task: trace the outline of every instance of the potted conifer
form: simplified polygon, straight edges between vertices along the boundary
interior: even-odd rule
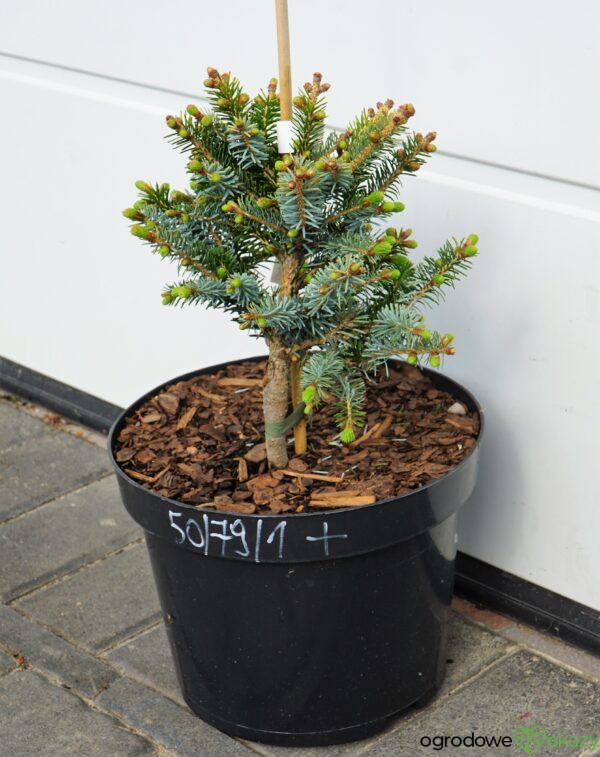
[[[123,213],[134,222],[131,231],[154,252],[179,266],[179,279],[163,290],[163,302],[170,306],[197,304],[225,309],[244,330],[266,342],[268,358],[205,368],[153,389],[124,412],[111,431],[109,447],[125,506],[145,532],[177,671],[186,701],[201,718],[232,735],[281,744],[328,744],[362,738],[382,728],[390,717],[431,697],[443,677],[446,622],[452,592],[457,512],[473,489],[482,419],[478,404],[466,390],[422,363],[438,368],[441,357],[454,353],[453,335],[427,329],[422,306],[439,301],[467,270],[477,251],[475,234],[445,242],[435,254],[412,262],[413,230],[397,226],[404,205],[397,199],[401,178],[415,174],[434,149],[434,132],[423,136],[406,128],[414,106],[382,102],[360,114],[343,133],[325,131],[325,93],[328,88],[319,73],[295,96],[290,114],[273,78],[265,91],[251,98],[234,76],[209,68],[205,88],[211,108],[194,105],[166,119],[174,145],[186,154],[190,188],[176,192],[167,185],[136,182],[141,198]],[[266,273],[274,262],[276,282]]]

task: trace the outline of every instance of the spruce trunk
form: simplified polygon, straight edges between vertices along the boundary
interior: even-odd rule
[[[282,468],[286,466],[288,461],[286,434],[282,433],[276,436],[270,428],[271,424],[282,424],[288,414],[290,395],[290,361],[288,352],[281,343],[273,340],[269,342],[269,357],[267,366],[266,383],[263,392],[263,410],[265,423],[266,449],[268,462],[271,467]]]

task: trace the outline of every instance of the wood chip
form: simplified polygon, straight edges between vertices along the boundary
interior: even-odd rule
[[[264,473],[249,479],[246,483],[247,487],[251,490],[257,489],[268,488],[273,488],[278,485],[279,481],[268,473]]]
[[[376,423],[365,433],[360,437],[350,443],[349,447],[354,447],[358,446],[366,441],[373,436],[376,431],[377,431],[381,424],[380,423]]]
[[[245,491],[241,489],[235,489],[232,494],[234,501],[239,502],[243,501],[252,497],[252,491]]]
[[[136,453],[135,448],[123,448],[118,450],[115,456],[118,462],[126,462],[130,460]]]
[[[353,488],[342,490],[337,490],[337,489],[328,487],[316,490],[312,493],[312,497],[316,499],[338,499],[359,496],[365,493],[359,489]]]
[[[155,483],[169,470],[169,466],[166,466],[165,468],[153,477],[138,472],[130,469],[124,469],[124,472],[128,475],[139,480],[144,481],[148,483]]]
[[[477,426],[476,422],[472,419],[456,415],[457,416],[446,417],[445,422],[458,429],[463,432],[472,433],[474,434],[476,432]]]
[[[141,465],[146,465],[151,462],[155,459],[155,454],[148,449],[139,451],[135,457],[136,463],[143,464]]]
[[[255,504],[251,503],[243,502],[233,502],[222,508],[224,512],[234,513],[239,514],[251,514],[255,512],[257,508]],[[218,507],[217,509],[222,509]]]
[[[194,392],[214,402],[220,403],[224,403],[228,400],[220,395],[215,394],[205,390],[201,387],[198,386],[194,387]]]
[[[202,433],[219,442],[225,443],[227,440],[225,433],[220,429],[210,424],[204,424],[198,427],[198,431]]]
[[[384,419],[378,426],[376,430],[372,433],[372,438],[379,438],[389,429],[392,424],[393,420],[393,415],[387,415]]]
[[[288,469],[282,469],[278,472],[284,475],[308,479],[331,482],[332,483],[341,483],[343,480],[343,478],[339,477],[320,474],[309,472],[305,473]]]
[[[350,464],[358,463],[365,459],[369,456],[369,451],[365,449],[353,454],[348,455],[345,459],[346,462]]]
[[[244,458],[248,461],[254,463],[259,463],[267,459],[266,447],[266,443],[260,443],[255,445],[244,454]]]
[[[177,466],[178,470],[182,472],[196,480],[202,477],[202,468],[199,464],[178,463]]]
[[[187,426],[194,416],[198,408],[196,407],[190,407],[179,419],[176,426],[176,430],[181,430],[187,427]]]
[[[428,447],[423,449],[419,455],[418,460],[419,463],[423,463],[429,460],[438,451],[436,447]]]
[[[237,477],[238,481],[243,482],[247,481],[249,476],[248,472],[248,468],[246,460],[240,457],[235,459],[238,461],[238,466]]]
[[[305,461],[300,458],[292,458],[288,463],[288,469],[299,472],[304,472],[309,468]]]
[[[225,511],[234,503],[233,499],[227,495],[218,495],[214,497],[213,503],[218,510]]]
[[[232,377],[225,377],[217,381],[217,385],[225,387],[231,386],[236,387],[249,387],[262,386],[262,379],[256,378]]]
[[[375,503],[376,499],[375,495],[356,495],[358,496],[353,496],[329,498],[324,499],[315,497],[310,499],[310,505],[312,506],[326,508],[337,508],[349,506],[361,506]]]
[[[163,416],[156,412],[152,413],[149,413],[141,418],[142,423],[146,424],[158,422],[158,421],[162,420]]]
[[[180,400],[178,396],[172,393],[168,392],[164,392],[158,396],[157,401],[161,408],[169,415],[175,415],[179,407]]]

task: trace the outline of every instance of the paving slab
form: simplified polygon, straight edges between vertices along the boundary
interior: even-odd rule
[[[12,670],[16,667],[16,663],[14,659],[11,655],[4,652],[0,650],[0,676],[3,675]]]
[[[0,598],[7,601],[48,581],[84,563],[93,561],[141,536],[142,532],[127,513],[121,503],[115,477],[107,476],[101,480],[46,504],[13,520],[0,525]]]
[[[115,719],[92,709],[72,693],[53,685],[34,672],[19,671],[0,679],[0,729],[1,737],[0,752],[8,757],[31,757],[36,754],[45,757],[105,757],[109,755],[126,755],[130,757],[153,754],[155,747],[144,738],[128,731]]]
[[[109,662],[131,677],[151,687],[159,690],[167,696],[185,706],[177,678],[166,632],[162,620],[160,624],[109,652],[105,657]]]
[[[446,675],[437,697],[443,695],[476,674],[485,667],[503,655],[511,647],[503,639],[465,620],[458,614],[452,613],[449,624],[449,635],[446,656]]]
[[[358,742],[321,747],[290,747],[274,746],[251,741],[241,740],[243,743],[248,745],[254,751],[266,757],[357,757],[364,752],[364,742]],[[404,755],[398,755],[398,757],[404,757]],[[453,755],[450,757],[457,757]]]
[[[583,746],[554,746],[552,739],[575,740],[600,738],[600,686],[548,661],[522,650],[504,658],[450,696],[441,699],[429,707],[392,725],[391,730],[380,739],[364,744],[362,753],[380,757],[387,755],[432,755],[439,753],[454,757],[478,753],[491,757],[522,757],[524,752],[541,757],[581,755]],[[467,737],[472,733],[477,737],[509,737],[512,744],[474,748],[449,742],[445,749],[436,749],[433,737]],[[534,730],[547,738],[538,747],[533,740]],[[517,736],[530,751],[526,751],[516,741]]]
[[[127,723],[167,748],[172,750],[180,757],[226,757],[230,755],[252,755],[251,751],[238,742],[206,724],[194,715],[186,708],[181,707],[153,690],[127,678],[120,678],[96,699],[98,706],[121,717]]]
[[[117,671],[104,662],[70,644],[44,628],[32,623],[11,608],[0,605],[0,645],[10,652],[20,652],[31,665],[58,678],[70,688],[90,698],[94,697],[100,690],[118,677]],[[0,670],[3,664],[0,656]]]
[[[71,640],[92,651],[100,651],[150,625],[160,618],[159,605],[144,544],[136,544],[101,561],[85,567],[50,586],[39,589],[15,603],[25,614],[48,626],[62,637]]]
[[[503,637],[515,643],[523,645],[566,666],[573,668],[585,675],[600,681],[600,657],[589,653],[570,644],[561,641],[554,637],[519,623],[500,630]]]
[[[0,400],[0,450],[4,450],[31,439],[35,439],[41,436],[52,433],[52,429],[42,421],[31,416],[16,406],[5,400]]]
[[[0,521],[27,511],[53,498],[89,483],[99,478],[110,470],[106,452],[95,445],[63,432],[56,431],[38,438],[30,439],[17,446],[0,453]]]

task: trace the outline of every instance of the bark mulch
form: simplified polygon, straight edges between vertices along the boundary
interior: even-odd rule
[[[124,471],[138,482],[161,495],[186,503],[234,513],[279,513],[367,504],[408,492],[444,475],[461,461],[475,444],[479,431],[479,414],[468,410],[447,393],[433,387],[431,381],[419,369],[399,363],[380,374],[376,382],[368,387],[367,422],[363,435],[347,447],[334,440],[338,432],[330,407],[320,407],[309,427],[309,450],[302,458],[294,457],[291,443],[288,469],[268,471],[263,440],[262,391],[265,362],[247,362],[228,366],[215,373],[172,384],[128,417],[116,443],[115,457]]]

